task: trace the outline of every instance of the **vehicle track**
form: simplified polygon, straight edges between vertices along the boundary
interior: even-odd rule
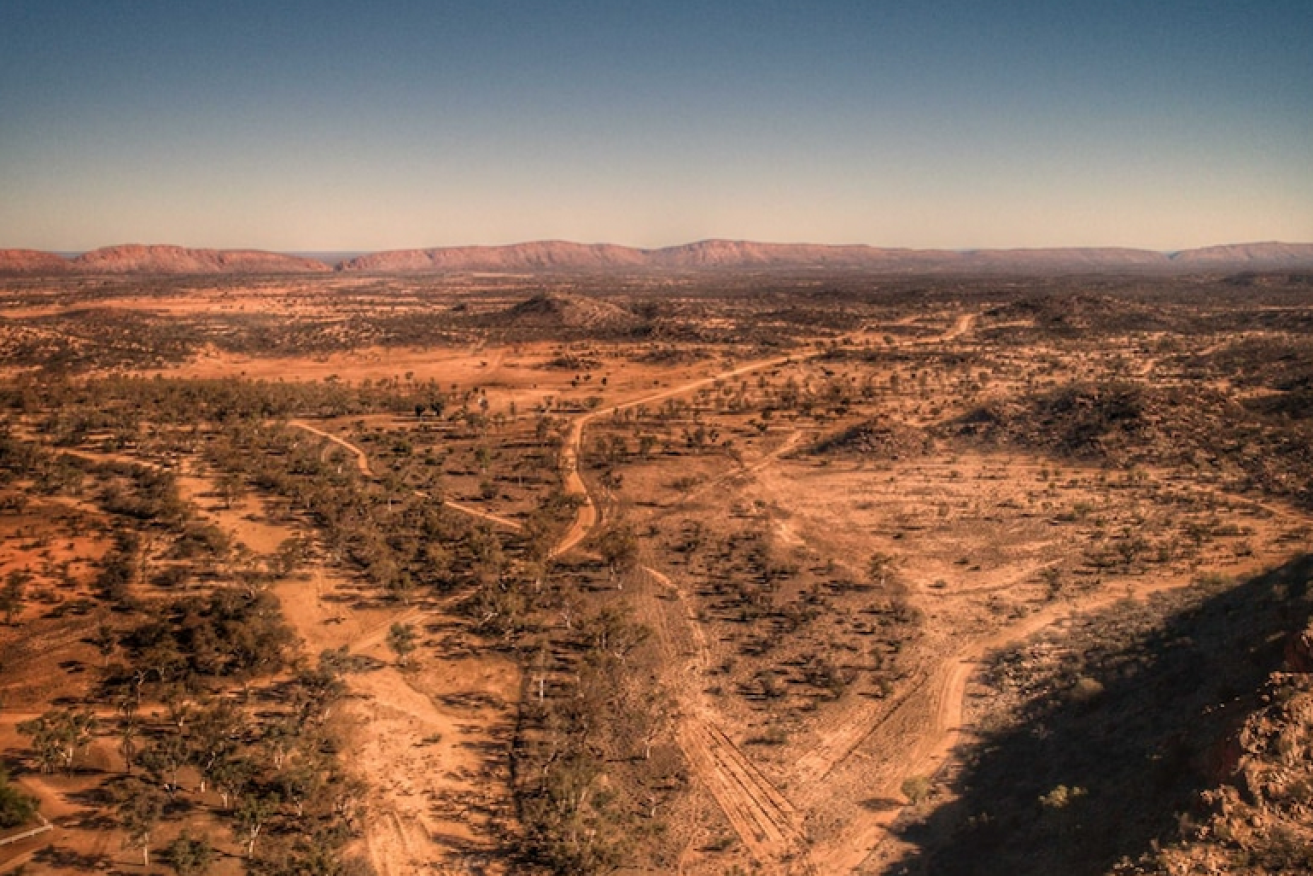
[[[782,862],[798,855],[804,846],[793,806],[761,773],[722,730],[702,716],[711,708],[701,701],[685,711],[676,735],[681,747],[752,857],[762,865]],[[586,499],[571,527],[552,551],[554,557],[573,549],[587,537],[598,522],[596,507],[577,468],[584,427],[593,417],[689,391],[724,377],[720,375],[703,379],[579,418],[573,423],[561,458],[568,491]],[[405,824],[394,810],[372,821],[367,844],[376,863],[385,864],[379,849],[401,846],[414,861],[415,830],[423,825]],[[378,624],[353,639],[351,649],[360,652],[382,644],[393,624],[415,622],[435,612],[431,608],[416,608]],[[701,631],[687,614],[687,603],[665,575],[651,568],[644,569],[663,586],[679,594],[688,635],[695,644],[696,668],[706,667],[707,647]],[[353,454],[362,475],[373,478],[367,453],[356,444],[300,421],[291,421],[291,425],[335,443]],[[455,510],[518,529],[516,522],[453,503],[445,503]],[[414,870],[398,862],[389,862],[381,870],[391,876],[403,876]],[[735,368],[732,374],[741,374],[776,363],[772,361]],[[681,662],[669,653],[666,665],[674,668]],[[662,624],[666,639],[672,642],[668,625]],[[393,836],[391,844],[380,833]]]
[[[367,453],[359,446],[345,439],[300,420],[290,420],[286,425],[308,432],[340,446],[355,456],[358,470],[362,476],[368,479],[374,479],[375,475],[370,465]]]
[[[682,710],[675,736],[687,759],[754,860],[766,871],[806,874],[823,873],[813,861],[795,808],[710,717],[716,712],[699,685],[709,662],[709,648],[682,590],[659,571],[647,565],[642,569],[678,600],[682,608],[677,623],[686,629],[675,631],[668,612],[658,605],[643,613],[653,622],[666,654],[663,663],[670,671],[682,664],[680,640],[693,643],[694,663],[688,667],[684,678],[671,679]],[[567,494],[582,498],[576,517],[551,552],[553,557],[568,553],[584,541],[601,521],[600,510],[580,472],[579,463],[585,428],[596,418],[686,394],[727,379],[815,357],[819,352],[798,356],[783,356],[751,363],[580,415],[571,422],[561,453],[560,466]],[[846,736],[832,741],[811,772],[823,775],[872,732],[871,726],[859,727],[852,742]],[[295,420],[288,424],[333,441],[355,455],[361,475],[374,477],[366,452],[357,445],[305,423]],[[758,471],[795,447],[802,434],[794,432],[782,446],[735,476]],[[465,506],[448,503],[455,510],[493,522],[519,528],[515,522]],[[975,315],[965,314],[934,343],[969,331]],[[394,619],[357,639],[356,648],[385,635]]]
[[[787,799],[769,783],[724,733],[714,724],[691,716],[683,721],[678,734],[680,745],[691,764],[706,783],[708,789],[752,857],[762,866],[785,862],[803,852],[803,838],[795,823],[795,811]]]
[[[665,686],[680,703],[676,740],[694,772],[705,785],[744,847],[760,867],[778,868],[790,861],[797,862],[796,872],[810,872],[805,857],[805,838],[793,803],[767,779],[714,721],[715,710],[702,687],[711,656],[703,631],[696,622],[684,594],[664,574],[648,565],[641,569],[657,587],[649,587],[639,600],[642,619],[653,626],[663,653],[661,665],[667,676]],[[666,595],[663,600],[654,589]]]

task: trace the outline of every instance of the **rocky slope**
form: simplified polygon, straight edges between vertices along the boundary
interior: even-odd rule
[[[1175,265],[1196,269],[1205,269],[1243,265],[1252,270],[1308,269],[1313,260],[1313,244],[1291,244],[1275,242],[1223,245],[1182,251],[1174,254],[1171,259]]]
[[[1272,674],[1262,694],[1262,707],[1249,716],[1226,748],[1228,781],[1201,794],[1197,811],[1182,818],[1180,842],[1164,846],[1136,862],[1125,862],[1113,871],[1116,876],[1176,876],[1226,873],[1232,876],[1271,876],[1275,874],[1304,874],[1313,870],[1313,674],[1313,625],[1290,642],[1285,671]]]

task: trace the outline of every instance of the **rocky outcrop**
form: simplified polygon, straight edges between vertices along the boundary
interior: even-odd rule
[[[1261,696],[1262,707],[1248,716],[1235,734],[1224,741],[1218,762],[1223,781],[1200,795],[1198,810],[1181,819],[1181,841],[1164,846],[1136,861],[1125,861],[1113,870],[1111,876],[1177,876],[1181,874],[1225,873],[1231,876],[1264,876],[1310,872],[1313,862],[1313,677],[1308,672],[1313,631],[1313,625],[1293,636],[1287,654],[1287,671],[1272,674]]]
[[[589,297],[546,292],[516,304],[505,310],[486,315],[483,320],[484,324],[501,328],[534,329],[557,331],[585,329],[591,332],[614,332],[623,333],[635,331],[643,322],[636,314],[610,302]]]

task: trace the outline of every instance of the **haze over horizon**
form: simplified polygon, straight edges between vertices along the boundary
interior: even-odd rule
[[[0,246],[69,252],[128,242],[291,251],[361,251],[558,239],[653,248],[711,238],[928,248],[1124,246],[1166,251],[1233,242],[1313,240],[1313,8],[1304,0],[1076,4],[948,2],[672,2],[632,8],[589,0],[556,3],[286,2],[16,2],[0,11]]]

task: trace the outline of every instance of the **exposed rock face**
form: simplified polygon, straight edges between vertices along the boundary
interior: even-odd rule
[[[195,249],[166,245],[120,245],[91,251],[71,260],[73,270],[86,273],[203,274],[302,273],[320,273],[332,270],[327,265],[312,259],[254,250],[229,250]]]
[[[622,270],[685,270],[797,268],[863,269],[896,272],[949,269],[963,262],[963,255],[946,251],[878,249],[863,245],[839,246],[804,244],[770,244],[745,241],[711,240],[657,249],[642,249],[606,244],[586,245],[554,241],[487,247],[456,247],[376,253],[347,261],[338,267],[343,271],[396,272],[449,271]]]
[[[1313,677],[1302,671],[1272,674],[1263,694],[1264,707],[1249,715],[1233,738],[1227,740],[1223,762],[1226,774],[1224,783],[1200,794],[1200,808],[1206,809],[1203,819],[1197,810],[1182,820],[1182,839],[1134,862],[1124,862],[1112,870],[1113,876],[1177,876],[1181,874],[1225,873],[1235,876],[1308,873],[1313,865],[1310,819],[1313,814]]]
[[[46,275],[68,273],[72,268],[68,260],[53,253],[24,249],[0,249],[0,275]]]
[[[687,269],[704,268],[783,267],[831,267],[835,268],[884,267],[895,269],[917,267],[937,260],[956,261],[959,257],[955,253],[898,249],[881,249],[863,245],[766,244],[743,241],[710,240],[644,252],[649,263],[658,267]]]

